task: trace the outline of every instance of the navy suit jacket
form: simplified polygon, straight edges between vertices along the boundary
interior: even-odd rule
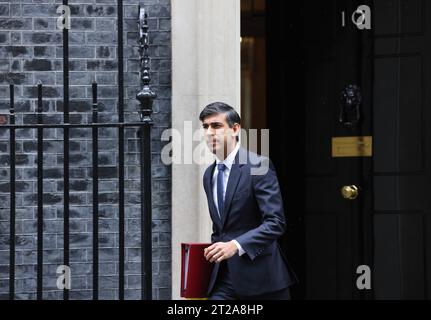
[[[223,221],[219,218],[213,197],[212,188],[212,179],[215,166],[215,162],[206,169],[203,179],[204,188],[207,196],[209,210],[213,224],[213,232],[211,236],[211,242],[227,242],[233,239],[237,240],[245,252],[241,257],[237,254],[226,260],[231,276],[232,284],[237,295],[250,296],[259,295],[283,289],[296,282],[297,278],[290,266],[277,241],[277,240],[285,231],[286,224],[284,214],[283,203],[276,174],[272,161],[240,147],[231,169],[227,186],[225,198]],[[219,268],[220,263],[215,263],[211,276],[207,294],[209,295],[214,286]],[[252,175],[253,170],[268,167],[265,174]]]

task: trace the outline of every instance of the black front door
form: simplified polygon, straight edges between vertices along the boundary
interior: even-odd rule
[[[372,190],[372,158],[360,156],[334,157],[333,152],[333,138],[372,136],[371,100],[372,94],[371,76],[372,68],[371,54],[372,34],[368,29],[360,30],[351,20],[352,15],[362,1],[304,1],[295,5],[276,2],[268,8],[268,120],[271,131],[270,151],[277,167],[283,190],[289,229],[283,240],[283,244],[300,278],[300,285],[293,289],[293,297],[300,299],[358,299],[371,296],[368,292],[358,289],[356,283],[358,276],[356,272],[359,266],[372,264],[371,238]],[[357,112],[355,104],[343,103],[342,92],[354,94],[354,98],[362,101]],[[352,192],[351,199],[344,198],[341,191],[343,187],[358,191],[357,198]],[[287,50],[279,51],[281,41],[287,44]]]
[[[367,258],[365,236],[368,232],[369,199],[372,192],[370,164],[371,158],[353,154],[360,148],[348,139],[345,146],[338,138],[347,138],[371,136],[371,113],[370,68],[370,32],[365,29],[359,29],[351,20],[351,16],[361,3],[357,1],[324,1],[318,3],[307,1],[305,5],[304,26],[304,67],[305,141],[305,203],[304,218],[306,258],[305,276],[306,298],[353,299],[361,297],[365,291],[359,290],[356,283],[358,277],[357,268],[365,265],[370,266],[370,262]],[[367,143],[363,138],[357,142]]]
[[[431,293],[431,199],[430,195],[431,185],[431,117],[431,21],[431,2],[426,0],[382,1],[374,1],[374,32],[375,42],[373,111],[375,144],[374,167],[374,188],[375,192],[374,211],[374,291],[376,299],[431,299]]]
[[[431,89],[431,20],[431,2],[422,0],[398,0],[358,1],[348,0],[304,1],[296,3],[275,0],[267,2],[268,110],[268,125],[271,131],[270,142],[270,155],[276,165],[284,197],[289,228],[281,242],[302,282],[292,290],[292,298],[301,299],[427,299],[431,298],[431,155]],[[359,137],[372,136],[372,157],[334,157],[332,150],[334,137]],[[341,93],[348,85],[355,85],[361,91],[360,123],[348,127],[339,120],[342,104]],[[351,16],[358,6],[365,4],[371,8],[372,30],[360,30],[352,23]],[[357,267],[369,265],[371,273],[371,290],[360,290],[357,286]],[[344,199],[340,191],[345,186],[358,188],[358,197],[352,200]]]

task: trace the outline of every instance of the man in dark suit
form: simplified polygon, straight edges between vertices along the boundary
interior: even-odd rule
[[[284,232],[286,224],[284,214],[283,203],[275,170],[269,159],[248,151],[239,146],[238,137],[240,130],[240,118],[236,111],[225,103],[215,102],[205,107],[199,117],[205,130],[206,142],[212,153],[216,155],[216,161],[205,171],[203,182],[213,226],[211,238],[212,245],[205,249],[205,258],[215,264],[212,273],[207,293],[210,300],[261,299],[290,299],[289,287],[298,280],[291,269],[277,241]]]

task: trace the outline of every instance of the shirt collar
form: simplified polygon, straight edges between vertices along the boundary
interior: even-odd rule
[[[219,160],[216,156],[216,162],[217,164],[224,163],[225,166],[230,170],[235,159],[235,157],[240,147],[240,146],[239,142],[237,142],[235,147],[232,151],[226,158],[224,161]]]

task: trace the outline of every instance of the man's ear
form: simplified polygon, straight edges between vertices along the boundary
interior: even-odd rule
[[[234,136],[238,136],[241,129],[240,126],[240,124],[236,123],[235,123],[232,128],[233,132],[238,133]]]

